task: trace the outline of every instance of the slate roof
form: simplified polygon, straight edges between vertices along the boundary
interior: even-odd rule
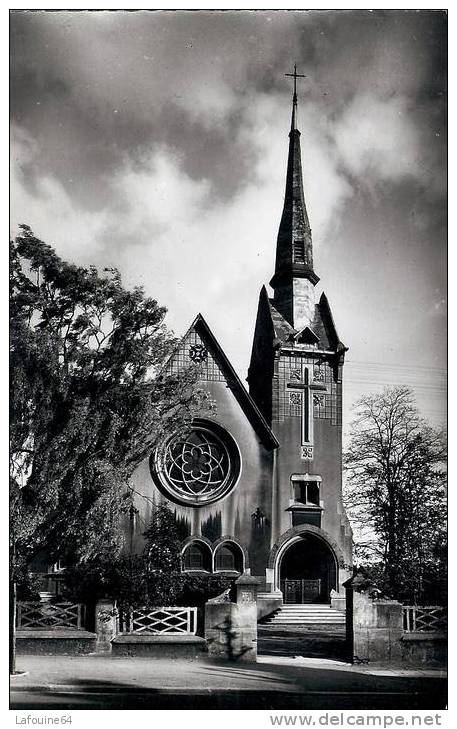
[[[346,351],[347,349],[338,336],[329,304],[326,295],[323,293],[320,298],[319,303],[315,305],[315,311],[313,320],[310,324],[310,328],[317,336],[319,340],[318,345],[320,350],[324,350],[338,352]],[[269,306],[273,326],[276,337],[282,345],[292,344],[294,337],[299,330],[294,329],[277,310],[274,305],[273,299],[269,299]]]
[[[269,303],[270,313],[276,338],[283,344],[287,341],[291,341],[296,331],[277,310],[274,306],[272,299],[268,299]]]

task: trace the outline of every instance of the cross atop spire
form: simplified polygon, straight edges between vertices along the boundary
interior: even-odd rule
[[[294,80],[294,85],[293,104],[291,126],[291,131],[298,131],[297,126],[297,78],[306,78],[306,75],[301,74],[297,73],[297,67],[294,63],[294,72],[285,74],[286,77],[292,77]]]
[[[288,77],[293,77],[294,79],[294,99],[296,99],[296,82],[297,78],[306,78],[306,75],[301,74],[297,73],[297,67],[295,63],[294,66],[294,71],[291,75],[291,73],[286,73],[285,76]]]
[[[289,149],[283,210],[278,233],[276,255],[275,273],[270,283],[275,292],[274,305],[290,325],[297,329],[301,329],[306,325],[310,325],[314,315],[314,287],[319,279],[313,269],[313,256],[311,231],[305,203],[302,176],[300,141],[300,132],[296,125],[297,109],[297,99],[296,88],[297,78],[306,78],[303,74],[297,73],[297,67],[294,63],[294,72],[285,75],[294,78],[294,91],[291,129],[289,133]]]

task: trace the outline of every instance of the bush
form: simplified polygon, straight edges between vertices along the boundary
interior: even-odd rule
[[[163,607],[172,605],[195,607],[203,607],[206,601],[222,593],[233,584],[233,578],[218,574],[190,574],[180,572],[180,542],[177,530],[175,514],[165,505],[159,505],[155,510],[150,523],[144,534],[146,543],[143,555],[112,559],[98,559],[67,569],[66,577],[67,595],[69,599],[91,605],[101,598],[116,599],[119,609],[125,609],[131,606]]]
[[[87,604],[92,604],[103,598],[116,599],[120,607],[126,607],[132,604],[143,604],[147,600],[147,596],[146,561],[141,555],[125,558],[120,558],[114,562],[102,560],[96,560],[72,567],[67,568],[65,579],[65,595],[68,599]]]
[[[177,597],[177,605],[186,606],[203,607],[207,601],[219,595],[232,586],[235,578],[222,575],[210,574],[189,574],[184,573],[179,575],[182,588]]]
[[[432,567],[419,583],[405,575],[392,595],[383,562],[369,563],[357,566],[356,574],[365,579],[367,588],[376,587],[385,598],[397,600],[404,604],[437,605],[447,605],[447,576],[446,565],[444,559],[438,566]]]
[[[148,572],[148,563],[146,557],[136,556],[135,557],[119,559],[115,562],[95,561],[81,565],[67,568],[65,580],[65,597],[70,600],[92,606],[98,599],[109,598],[116,600],[119,608],[127,608],[132,605],[141,606],[184,606],[203,607],[208,600],[217,596],[233,585],[234,578],[216,574],[192,574],[173,571],[168,573],[161,571]]]
[[[38,602],[40,601],[40,597],[39,593],[42,588],[41,585],[42,579],[40,575],[32,574],[28,572],[24,572],[20,574],[19,573],[16,588],[17,590],[16,597],[18,601],[27,601]]]

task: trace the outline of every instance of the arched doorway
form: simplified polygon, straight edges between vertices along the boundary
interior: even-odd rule
[[[333,551],[325,541],[311,533],[306,533],[294,538],[282,553],[279,568],[279,576],[280,588],[283,593],[284,603],[330,603],[330,592],[337,587],[337,564]]]

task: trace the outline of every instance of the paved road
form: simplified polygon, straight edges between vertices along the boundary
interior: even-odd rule
[[[438,710],[446,708],[445,696],[435,695],[433,699],[422,694],[426,689],[424,685],[418,692],[387,692],[365,693],[325,692],[305,693],[301,695],[278,692],[273,693],[241,691],[230,692],[214,691],[206,693],[181,695],[158,693],[152,691],[133,693],[120,691],[116,693],[101,692],[74,694],[38,694],[34,692],[23,692],[19,695],[12,693],[10,708],[28,710],[82,710],[86,709],[95,710],[127,709],[152,710],[164,709],[181,710],[273,710],[298,711],[310,709],[328,710]]]
[[[405,671],[377,673],[334,662],[264,657],[256,664],[217,662],[207,659],[193,661],[140,658],[28,656],[19,658],[18,668],[28,671],[28,675],[12,678],[11,709],[270,709],[415,709],[438,710],[446,707],[446,681],[436,673],[405,675]]]

